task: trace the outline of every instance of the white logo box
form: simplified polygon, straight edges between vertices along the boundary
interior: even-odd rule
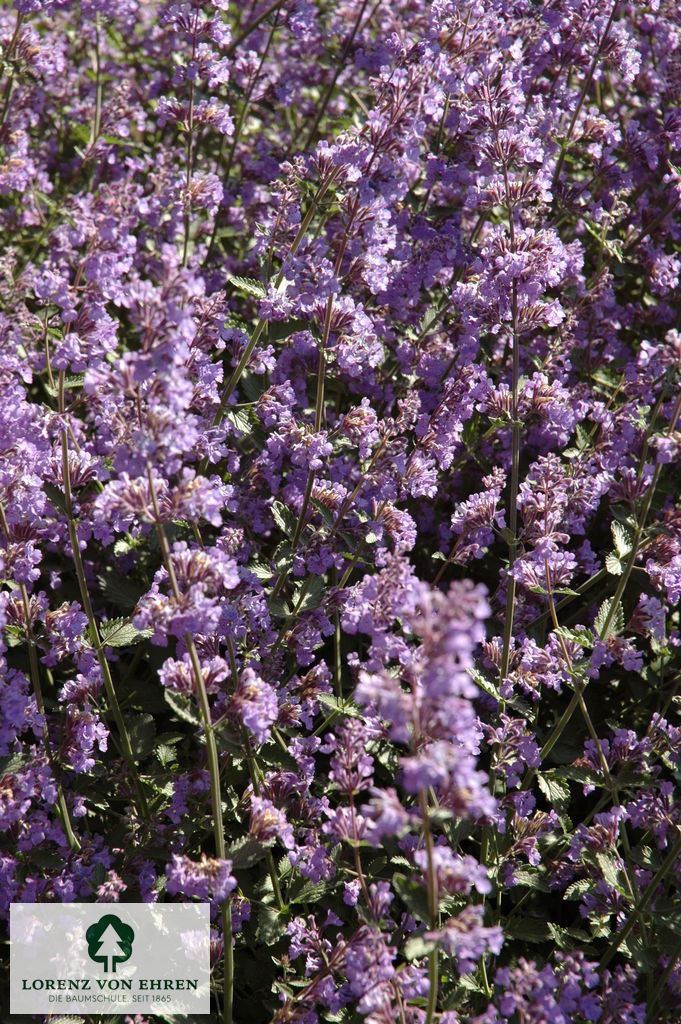
[[[64,903],[17,903],[10,906],[10,1013],[70,1014],[135,1013],[210,1014],[210,927],[209,904]]]

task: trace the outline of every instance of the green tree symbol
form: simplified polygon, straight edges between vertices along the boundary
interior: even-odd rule
[[[86,932],[86,940],[88,944],[88,955],[95,962],[103,963],[105,972],[116,973],[116,964],[127,961],[131,957],[134,932],[130,926],[122,922],[118,916],[111,914],[106,914],[99,921],[89,927]]]

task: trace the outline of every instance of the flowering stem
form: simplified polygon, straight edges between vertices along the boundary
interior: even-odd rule
[[[11,59],[18,40],[19,34],[24,17],[23,13],[18,11],[15,26],[15,28],[4,55],[4,64],[8,64]],[[12,67],[10,71],[4,94],[2,111],[0,114],[0,129],[4,124],[9,108],[10,100],[14,84],[14,68]]]
[[[347,39],[340,58],[333,76],[327,87],[322,100],[317,109],[315,119],[307,135],[303,150],[308,151],[315,139],[319,125],[323,117],[334,90],[339,77],[343,70],[351,47],[360,25],[368,4],[368,0],[363,1],[350,34]]]
[[[256,797],[260,795],[261,789],[258,777],[258,767],[256,759],[246,727],[242,728],[242,737],[246,753],[246,757],[253,790]],[[270,849],[266,855],[266,860],[275,898],[279,912],[285,912],[287,908],[283,900],[273,855]]]
[[[430,826],[427,796],[425,789],[420,789],[419,794],[419,804],[421,812],[423,835],[426,849],[427,861],[427,873],[429,924],[432,931],[438,927],[438,909],[439,905],[437,877],[433,857],[433,842]],[[429,953],[429,991],[425,1024],[432,1024],[436,1009],[439,981],[438,969],[439,951],[437,947]]]
[[[391,435],[386,434],[374,453],[367,469],[362,475],[351,493],[344,500],[325,540],[328,544],[341,526],[345,515],[349,510],[362,487],[366,481],[378,458],[385,448]],[[296,606],[288,620],[293,619],[304,596],[307,592],[312,582],[313,576],[309,576],[300,591]],[[280,592],[286,577],[284,573],[279,576],[271,595],[271,599],[275,598]],[[356,554],[350,566],[344,575],[339,585],[339,589],[343,588],[354,566],[357,557]],[[278,647],[281,641],[281,634],[275,645],[274,650]]]
[[[39,669],[36,648],[30,618],[30,607],[28,595],[25,584],[21,582],[20,589],[26,622],[30,667],[37,708],[43,719],[43,741],[47,757],[56,780],[56,774],[50,742],[40,681]],[[73,850],[81,850],[81,845],[74,833],[69,813],[61,783],[57,782],[59,816],[63,826],[69,846]]]
[[[219,425],[223,419],[229,398],[241,377],[262,334],[268,323],[266,319],[260,318],[257,323],[253,334],[246,347],[223,392],[221,400],[213,422],[214,427]],[[313,217],[321,201],[335,179],[337,171],[329,173],[320,184],[316,194],[312,200],[289,251],[290,256],[295,255],[305,235]],[[275,289],[279,289],[284,279],[285,273],[285,263],[281,269],[275,281]]]
[[[252,21],[228,46],[225,51],[226,56],[231,56],[245,40],[253,32],[271,15],[277,11],[282,6],[283,0],[274,0],[274,2]]]
[[[39,664],[31,620],[29,595],[25,583],[21,582],[19,586],[26,623],[26,632],[28,644],[30,671],[37,709],[43,720],[42,735],[47,759],[54,775],[58,794],[57,803],[58,813],[70,848],[77,851],[81,849],[81,845],[74,833],[62,786],[57,780],[57,775],[49,735],[40,679]],[[9,526],[6,517],[4,507],[0,503],[0,523],[9,545],[10,541]]]
[[[323,423],[326,361],[325,355],[329,340],[334,300],[333,292],[327,299],[322,337],[319,346],[317,381],[314,430],[319,433]],[[314,469],[309,469],[305,493],[301,510],[292,540],[292,551],[296,550],[305,523],[315,477]],[[334,276],[338,279],[349,235],[356,212],[356,205],[350,216],[336,259],[334,269]]]
[[[192,78],[189,85],[189,100],[187,126],[187,144],[185,192],[184,239],[183,245],[182,268],[187,267],[190,226],[190,188],[193,170],[193,137],[194,121],[195,87],[194,79]],[[197,10],[194,21],[194,27],[192,39],[192,48],[191,63],[195,60],[199,12]]]
[[[142,818],[149,820],[149,809],[136,765],[129,737],[121,711],[90,598],[81,555],[76,524],[74,516],[70,480],[67,431],[65,427],[61,431],[62,447],[62,471],[64,486],[66,519],[73,560],[79,587],[83,609],[87,618],[91,637],[101,671],[109,708],[114,718],[119,736],[122,753],[128,767],[136,794],[138,810]],[[59,372],[60,411],[63,413],[64,371]]]
[[[342,670],[341,641],[342,637],[339,611],[337,607],[334,612],[334,691],[338,700],[342,700],[343,689],[342,684]],[[331,583],[334,588],[338,587],[338,572],[334,565],[331,570]]]
[[[640,549],[642,536],[650,510],[653,498],[662,470],[662,464],[657,464],[647,491],[644,505],[636,526],[632,542],[632,548],[625,567],[621,575],[598,638],[602,641],[608,637],[613,620],[634,566]],[[579,703],[579,692],[574,692],[569,704],[541,750],[541,759],[543,762],[558,741]],[[681,395],[678,396],[666,434],[670,435],[674,432],[681,410]],[[523,788],[527,788],[534,777],[536,771],[530,768],[523,782]]]
[[[260,60],[259,65],[249,84],[235,129],[225,169],[221,173],[223,180],[228,183],[237,147],[240,140],[250,103],[251,97],[272,44],[279,20],[277,15],[271,30]],[[215,216],[210,240],[204,261],[204,264],[208,262],[213,252],[217,239],[220,218],[218,210]],[[222,136],[221,147],[225,137]]]
[[[249,106],[251,97],[270,49],[278,24],[278,12],[274,21],[261,57],[258,67],[249,84],[235,129],[226,166],[222,176],[226,182],[229,178],[237,146],[240,140]]]
[[[562,143],[560,152],[552,180],[552,192],[558,183],[569,144],[580,112],[592,80],[605,43],[619,6],[619,0],[614,1],[610,16],[598,45],[585,79],[565,138]]]
[[[659,999],[664,989],[670,974],[675,968],[681,956],[681,939],[675,947],[667,965],[658,979],[647,1003],[647,1014],[646,1018],[647,1024],[655,1024],[655,1018],[653,1015]]]
[[[667,855],[641,896],[638,906],[639,911],[643,911],[647,906],[659,885],[664,879],[668,872],[674,865],[681,852],[681,831]],[[627,939],[635,924],[636,915],[632,914],[617,933],[600,960],[600,968],[604,969],[610,962],[623,942]]]
[[[514,279],[512,287],[513,342],[512,351],[512,458],[509,503],[509,527],[511,535],[509,542],[509,557],[504,631],[500,675],[502,681],[508,675],[513,628],[516,584],[512,571],[514,562],[517,542],[517,505],[519,482],[520,426],[518,418],[519,364],[518,315],[517,284]],[[512,214],[509,209],[512,244],[513,240]]]
[[[101,73],[100,30],[100,17],[98,12],[95,17],[95,46],[93,59],[96,83],[95,90],[95,106],[90,145],[93,146],[96,142],[99,136],[101,127],[101,115],[103,92],[103,83]]]
[[[616,807],[620,806],[618,788],[612,777],[608,763],[586,705],[583,694],[584,688],[575,674],[571,657],[564,638],[560,632],[553,594],[548,560],[545,558],[545,579],[551,616],[568,670],[574,681],[576,694],[587,729],[596,749],[610,797]],[[647,940],[645,923],[639,909],[635,883],[635,871],[631,861],[631,850],[625,821],[621,820],[621,833],[625,856],[624,874],[632,901],[635,913],[638,918],[644,944]]]
[[[359,836],[357,826],[356,810],[354,799],[354,795],[351,791],[349,798],[353,836],[353,856],[356,870],[366,905],[369,911],[371,907],[371,902],[361,862],[361,858],[359,844]]]
[[[205,740],[210,782],[214,837],[216,856],[221,860],[225,859],[226,851],[222,813],[222,803],[219,758],[208,695],[203,677],[199,658],[192,635],[187,631],[184,639],[192,666]],[[233,978],[234,974],[232,940],[231,911],[229,899],[220,902],[223,926],[224,962],[223,1024],[232,1024],[233,1008]],[[162,556],[173,596],[177,604],[182,600],[171,557],[168,541],[160,515],[151,466],[147,464],[147,473],[156,529]]]

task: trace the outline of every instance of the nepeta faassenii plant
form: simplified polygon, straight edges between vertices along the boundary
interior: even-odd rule
[[[672,0],[341,0],[202,0],[6,0],[0,6],[0,627],[0,911],[6,928],[12,901],[210,901],[214,1024],[649,1024],[681,1022],[681,693],[681,498],[681,20]],[[4,963],[0,1018],[9,1016]]]

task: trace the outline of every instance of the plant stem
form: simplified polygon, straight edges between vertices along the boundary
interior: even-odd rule
[[[652,898],[657,887],[672,867],[681,853],[681,832],[641,897],[638,905],[639,911],[643,911]],[[634,926],[636,915],[630,916],[610,944],[600,961],[600,969],[606,968],[621,945],[628,937]]]
[[[194,121],[195,87],[194,79],[192,78],[189,85],[189,100],[187,126],[187,145],[185,191],[184,240],[183,244],[182,267],[187,267],[190,226],[190,188],[193,171],[193,137]],[[192,49],[191,62],[195,60],[197,37],[197,32],[199,12],[196,10],[192,40]]]
[[[616,807],[621,807],[617,786],[612,777],[608,763],[585,702],[581,682],[575,674],[571,657],[564,639],[560,631],[553,594],[548,561],[545,559],[545,577],[551,616],[568,670],[574,680],[575,690],[583,717],[592,741],[596,748],[606,784],[612,801]],[[639,921],[643,941],[647,942],[646,926],[638,905],[635,872],[631,857],[631,849],[625,820],[621,821],[622,842],[624,849],[624,873],[636,916]]]
[[[429,922],[432,931],[438,927],[438,913],[439,903],[437,878],[433,854],[433,843],[430,825],[426,790],[422,788],[419,792],[419,804],[421,812],[423,836],[425,842],[427,858],[427,875]],[[436,1010],[439,982],[439,951],[437,947],[429,953],[429,987],[427,1008],[425,1024],[432,1024]]]
[[[5,87],[2,110],[0,114],[0,129],[4,124],[9,108],[10,100],[14,84],[15,71],[13,66],[9,72],[8,80]],[[18,11],[13,34],[9,42],[4,55],[4,63],[8,64],[11,59],[18,40],[19,34],[24,18],[24,14]]]
[[[515,604],[516,582],[512,574],[517,544],[517,504],[519,484],[520,426],[518,416],[519,388],[519,349],[517,280],[513,279],[512,287],[512,456],[509,498],[509,528],[511,535],[509,542],[509,556],[504,630],[500,674],[501,682],[508,675],[513,629]],[[507,166],[504,162],[503,166],[511,250],[516,251],[515,232]]]
[[[552,180],[551,190],[554,191],[560,177],[568,147],[580,112],[592,80],[604,45],[617,12],[619,0],[614,1],[610,16],[598,45],[585,79],[566,136],[561,145],[561,149]]]
[[[315,414],[314,429],[316,434],[320,432],[324,417],[325,374],[326,368],[326,350],[329,341],[334,301],[333,292],[327,299],[322,337],[319,346]],[[304,497],[291,545],[292,553],[296,550],[304,527],[315,478],[315,470],[309,469]],[[356,204],[352,210],[336,259],[334,269],[334,276],[338,278],[349,236],[357,210]],[[283,583],[281,575],[275,587],[275,592],[278,593]]]
[[[351,47],[360,25],[368,4],[368,0],[363,1],[350,34],[347,39],[333,76],[326,89],[322,100],[317,109],[315,119],[308,133],[303,148],[307,152],[315,139],[318,128],[333,93],[338,79],[344,68]]]
[[[95,46],[93,60],[96,80],[95,95],[95,106],[90,145],[93,146],[96,142],[99,136],[101,128],[101,115],[103,92],[103,83],[101,73],[100,30],[100,16],[98,12],[95,17]]]
[[[62,447],[62,472],[64,484],[66,516],[70,544],[84,612],[87,617],[91,636],[102,675],[108,706],[114,718],[119,736],[122,754],[130,772],[137,799],[138,812],[142,818],[149,820],[149,809],[137,769],[129,737],[117,698],[113,681],[90,598],[80,550],[76,523],[73,513],[73,506],[70,482],[67,431],[65,426],[61,431]],[[64,373],[62,369],[59,376],[60,411],[63,415]]]
[[[260,318],[257,323],[252,336],[247,345],[222,394],[221,400],[213,421],[214,426],[219,425],[224,417],[229,398],[241,377],[260,338],[268,323],[266,319]],[[305,215],[289,251],[290,256],[295,255],[305,235],[313,217],[323,198],[338,174],[337,170],[330,173],[321,183]],[[275,288],[279,289],[284,279],[286,267],[283,265],[275,281]]]
[[[246,756],[251,782],[255,796],[259,796],[261,791],[260,784],[258,777],[258,767],[256,759],[247,730],[243,726],[242,733],[242,738],[246,752]],[[285,912],[286,906],[283,900],[273,855],[270,849],[266,854],[266,859],[277,906],[280,912]]]
[[[26,631],[29,655],[30,673],[38,712],[43,718],[42,736],[47,759],[54,776],[57,787],[57,804],[58,812],[70,849],[76,851],[81,849],[81,845],[74,832],[61,783],[57,779],[57,773],[50,741],[41,684],[38,658],[31,620],[30,601],[25,583],[21,582],[19,586],[26,623]],[[3,505],[0,502],[0,523],[9,545],[10,541],[10,532]]]
[[[210,783],[214,838],[217,857],[223,861],[226,857],[226,850],[223,824],[219,758],[208,695],[193,637],[188,631],[184,637],[194,676],[198,701],[206,744],[206,749]],[[220,903],[223,926],[224,948],[224,961],[223,1024],[232,1024],[234,972],[232,942],[231,907],[229,899]],[[147,464],[147,473],[157,534],[173,597],[178,604],[182,600],[171,556],[168,540],[161,519],[153,478],[151,464]]]
[[[224,52],[226,56],[231,56],[252,32],[256,30],[267,18],[278,10],[282,6],[283,0],[274,0],[274,2],[252,21],[228,46]]]
[[[334,690],[337,700],[341,701],[343,696],[342,675],[342,663],[341,644],[342,636],[339,610],[337,607],[334,613]],[[334,565],[331,570],[331,579],[332,587],[338,587],[338,572]]]
[[[229,152],[225,169],[220,172],[224,181],[228,183],[236,151],[244,126],[252,95],[269,52],[278,24],[278,14],[269,35],[257,69],[249,84],[235,129]],[[214,219],[214,224],[204,262],[205,265],[209,260],[216,244],[220,218],[218,209]]]
[[[662,471],[662,464],[657,464],[647,491],[643,508],[636,525],[631,549],[624,571],[620,577],[598,640],[607,640],[612,622],[634,567],[641,544],[642,535],[647,521],[655,491]],[[580,695],[575,691],[568,705],[540,752],[542,763],[560,738],[579,703]],[[667,432],[669,436],[674,432],[681,410],[681,395],[679,395],[675,405]],[[536,769],[529,769],[523,781],[523,789],[528,788],[536,773]]]

